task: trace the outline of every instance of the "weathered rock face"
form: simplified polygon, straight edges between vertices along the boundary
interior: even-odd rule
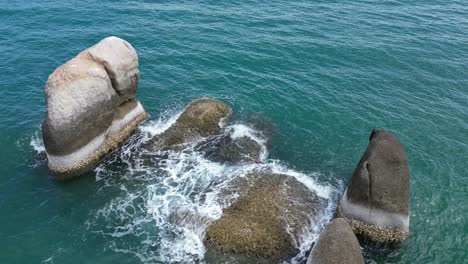
[[[238,138],[234,138],[228,134],[224,134],[210,139],[206,142],[202,142],[198,147],[197,145],[197,149],[205,152],[205,156],[209,159],[213,161],[220,162],[229,162],[233,163],[240,162],[260,162],[264,151],[263,147],[257,142],[249,137],[245,136]]]
[[[340,264],[344,263],[351,264],[363,264],[364,260],[359,243],[353,231],[347,221],[341,218],[338,218],[331,221],[321,233],[310,254],[307,264]]]
[[[409,230],[409,201],[410,197],[409,186],[409,172],[404,147],[392,133],[382,130],[373,130],[370,137],[370,142],[354,173],[342,198],[337,214],[347,219],[356,234],[376,242],[398,242],[403,240],[407,237]]]
[[[58,68],[50,75],[45,88],[45,93],[47,104],[47,112],[42,127],[44,144],[46,149],[49,168],[58,179],[67,179],[81,174],[91,169],[101,157],[128,137],[131,133],[148,116],[139,102],[136,98],[136,92],[139,78],[138,61],[137,53],[129,43],[117,37],[108,37],[91,47],[83,51],[74,58]]]
[[[221,124],[222,120],[228,117],[232,112],[231,108],[222,102],[217,100],[205,98],[193,101],[185,110],[171,127],[158,136],[151,140],[145,147],[154,149],[165,148],[174,146],[197,140],[204,137],[217,134],[221,132]]]
[[[303,230],[311,225],[319,211],[325,207],[325,201],[314,194],[293,177],[279,174],[265,173],[256,173],[237,180],[233,185],[233,192],[239,193],[240,197],[228,208],[223,211],[223,216],[207,228],[205,239],[208,244],[225,252],[257,257],[275,262],[281,261],[292,257],[299,252],[295,244]]]

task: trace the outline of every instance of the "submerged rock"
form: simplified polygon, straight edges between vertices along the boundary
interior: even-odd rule
[[[243,136],[238,138],[233,138],[231,134],[227,133],[211,138],[197,146],[197,149],[203,151],[208,159],[218,162],[229,162],[233,163],[240,162],[259,162],[262,160],[262,156],[265,150],[263,146],[253,139],[247,136]]]
[[[260,114],[254,114],[253,116],[249,117],[246,121],[249,127],[251,127],[257,131],[261,132],[262,137],[265,141],[265,145],[269,147],[270,146],[272,146],[277,133],[277,127],[269,117],[264,116]]]
[[[407,237],[409,230],[409,174],[406,155],[404,147],[393,134],[387,131],[374,129],[371,134],[369,144],[357,167],[354,172],[338,208],[338,215],[348,220],[354,231],[358,235],[375,242],[400,242]]]
[[[171,147],[194,141],[205,137],[221,133],[221,124],[223,120],[229,116],[232,112],[231,108],[224,103],[215,99],[203,98],[194,101],[189,105],[172,126],[146,144],[146,148],[158,149]]]
[[[308,259],[307,264],[340,264],[344,263],[351,264],[363,264],[364,260],[359,243],[353,231],[347,221],[341,218],[338,218],[331,221],[322,232],[319,237],[312,250]]]
[[[214,151],[208,154],[208,158],[209,158],[215,161],[234,162],[257,162],[261,161],[262,152],[263,152],[262,146],[252,139],[246,136],[239,138],[234,139],[228,135],[227,137],[223,137],[218,146]]]
[[[310,227],[319,211],[325,207],[325,201],[312,192],[304,185],[293,177],[285,175],[269,173],[255,173],[237,179],[232,185],[231,192],[237,193],[241,196],[229,207],[223,210],[223,216],[207,228],[205,239],[207,243],[225,252],[258,257],[272,261],[278,262],[295,256],[298,252],[297,242],[304,229]],[[229,197],[229,193],[224,194]]]
[[[227,127],[222,134],[209,138],[197,146],[197,150],[204,152],[206,157],[212,161],[233,163],[246,162],[261,162],[266,158],[267,152],[267,145],[273,135],[273,125],[264,119],[257,118],[255,119],[250,119],[248,125],[240,124],[234,124]]]
[[[81,52],[74,58],[58,68],[50,75],[45,88],[45,93],[47,105],[47,112],[42,126],[43,138],[48,160],[48,166],[52,173],[59,179],[67,179],[81,174],[89,170],[107,153],[128,137],[135,130],[139,123],[143,122],[148,116],[140,103],[136,98],[136,92],[139,78],[138,61],[137,53],[129,43],[117,37],[108,37],[91,47]]]

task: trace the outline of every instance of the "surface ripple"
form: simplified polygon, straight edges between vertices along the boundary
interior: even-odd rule
[[[130,255],[132,241],[124,241],[115,252],[115,240],[107,240],[89,233],[87,223],[96,217],[94,213],[110,206],[121,191],[102,193],[104,182],[92,171],[80,180],[64,184],[53,181],[47,171],[45,161],[35,154],[40,142],[39,127],[45,112],[43,89],[49,73],[85,48],[110,35],[116,35],[129,41],[139,53],[141,77],[138,97],[155,121],[165,112],[180,109],[193,99],[203,96],[218,97],[234,107],[237,120],[246,120],[255,115],[271,120],[277,127],[277,134],[271,146],[270,157],[281,160],[296,171],[317,175],[317,181],[327,184],[338,179],[346,183],[366,146],[371,128],[380,127],[393,131],[406,147],[411,171],[411,234],[398,251],[386,255],[366,254],[367,263],[462,263],[468,259],[467,176],[468,140],[468,6],[465,1],[418,0],[410,1],[389,0],[325,1],[285,0],[228,2],[208,0],[188,1],[57,1],[0,1],[0,146],[2,150],[0,181],[0,263],[40,262],[51,263],[114,263],[155,262]],[[124,177],[116,182],[130,184],[131,180]],[[107,224],[104,220],[100,225],[104,231]],[[142,222],[141,229],[149,228]]]

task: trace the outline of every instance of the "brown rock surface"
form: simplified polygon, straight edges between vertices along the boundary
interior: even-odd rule
[[[233,192],[237,192],[241,195],[230,207],[223,210],[223,216],[208,227],[205,239],[207,243],[216,247],[225,252],[254,256],[277,262],[293,257],[298,251],[294,241],[299,237],[304,228],[310,226],[319,210],[325,206],[324,201],[308,189],[293,177],[285,175],[269,173],[255,173],[239,179],[233,183]]]
[[[224,118],[227,118],[232,112],[231,108],[224,103],[218,100],[206,98],[193,101],[184,111],[179,117],[174,124],[160,135],[157,136],[148,143],[147,146],[154,149],[165,148],[174,146],[194,141],[208,136],[217,134],[221,132],[221,128],[220,124]]]

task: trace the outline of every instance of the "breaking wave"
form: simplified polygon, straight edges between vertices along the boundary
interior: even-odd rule
[[[235,201],[238,195],[234,193],[227,195],[223,191],[235,179],[256,171],[266,170],[291,176],[301,182],[310,190],[328,202],[319,219],[302,231],[295,244],[301,252],[288,262],[301,263],[305,261],[307,252],[323,227],[332,216],[338,194],[337,186],[318,183],[319,173],[306,174],[290,169],[278,160],[267,159],[268,152],[266,145],[267,140],[262,133],[247,125],[239,123],[225,127],[225,131],[233,138],[250,137],[263,147],[262,163],[227,164],[210,161],[201,152],[196,150],[195,144],[188,146],[183,150],[149,151],[139,146],[154,136],[160,134],[174,123],[181,112],[167,112],[160,119],[145,123],[121,148],[110,155],[95,169],[96,179],[100,186],[99,193],[112,198],[99,209],[93,212],[86,224],[88,231],[109,241],[108,249],[118,252],[133,255],[144,263],[162,262],[167,263],[210,263],[204,258],[206,250],[203,240],[207,226],[222,216],[222,210]]]
[[[37,154],[45,154],[45,149],[43,141],[39,131],[37,131],[31,136],[30,145]]]

